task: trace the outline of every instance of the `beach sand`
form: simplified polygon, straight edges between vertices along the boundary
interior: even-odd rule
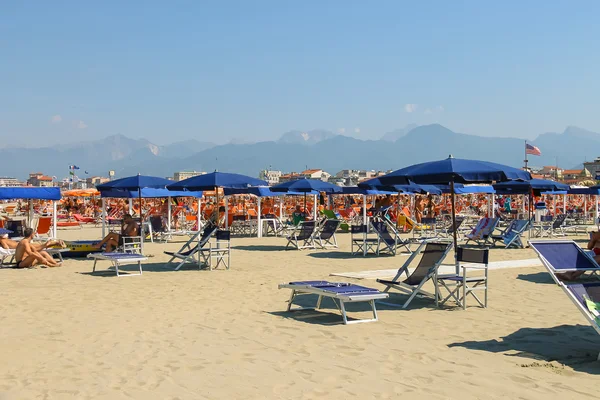
[[[350,235],[339,234],[340,249],[312,251],[284,251],[285,238],[232,238],[231,270],[199,271],[193,267],[173,273],[163,265],[167,258],[161,251],[178,249],[182,242],[146,245],[145,253],[151,256],[142,276],[117,278],[114,274],[91,275],[91,260],[67,260],[60,269],[0,270],[0,399],[351,399],[419,398],[424,399],[511,399],[598,398],[600,338],[541,267],[490,270],[490,308],[471,307],[466,311],[453,307],[437,310],[431,300],[418,299],[406,310],[379,305],[379,322],[344,326],[337,310],[330,302],[325,310],[285,313],[289,290],[277,290],[277,284],[294,280],[323,279],[352,282],[383,289],[376,281],[330,277],[330,273],[398,268],[407,257],[349,257]],[[492,250],[491,261],[535,259],[533,250],[497,250]],[[59,230],[59,238],[99,238],[99,228]],[[364,318],[368,312],[350,314]],[[405,296],[390,300],[399,303]]]

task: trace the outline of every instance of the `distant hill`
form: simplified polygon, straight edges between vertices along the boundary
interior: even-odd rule
[[[119,177],[140,173],[161,176],[170,176],[176,171],[193,170],[238,172],[256,176],[260,170],[270,167],[284,171],[301,171],[307,168],[322,168],[333,174],[342,169],[374,169],[378,170],[397,169],[414,163],[444,158],[451,154],[456,157],[488,160],[518,167],[523,166],[524,150],[524,139],[483,137],[455,132],[439,124],[413,127],[409,126],[386,134],[381,140],[362,140],[321,130],[287,132],[279,140],[256,143],[227,144],[218,146],[193,140],[158,146],[144,139],[131,139],[121,135],[111,136],[101,140],[56,147],[18,149],[14,148],[0,149],[0,159],[4,160],[0,174],[25,178],[30,171],[39,170],[60,178],[66,176],[68,164],[76,164],[91,174],[106,175],[108,170],[114,169]],[[581,164],[584,159],[591,160],[600,155],[600,134],[569,125],[563,133],[544,133],[530,143],[541,148],[542,157],[529,156],[531,165],[555,165],[557,156],[559,166],[566,168]]]
[[[315,144],[327,139],[331,138],[335,136],[335,134],[331,132],[326,130],[322,130],[300,131],[295,130],[283,134],[278,141],[278,143],[287,144],[301,144],[310,145]]]
[[[381,139],[381,140],[386,141],[394,142],[405,135],[412,130],[418,127],[418,125],[414,124],[410,124],[406,126],[406,127],[394,130],[383,135]]]

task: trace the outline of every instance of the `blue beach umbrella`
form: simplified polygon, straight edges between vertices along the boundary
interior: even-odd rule
[[[318,192],[335,193],[342,193],[342,188],[333,184],[319,180],[302,178],[297,180],[287,182],[271,187],[272,192],[297,192],[304,193],[304,208],[306,211],[306,194],[314,191]]]
[[[166,186],[168,190],[183,191],[192,191],[215,190],[217,208],[216,219],[218,224],[219,208],[218,188],[243,189],[253,186],[266,186],[267,182],[259,179],[244,175],[232,173],[227,173],[215,171],[211,173],[195,176]]]
[[[493,185],[494,188],[498,194],[529,194],[531,190],[548,191],[567,191],[571,188],[567,185],[556,181],[537,179],[532,179],[529,181],[509,181],[497,183]]]
[[[455,193],[454,184],[459,183],[465,184],[472,183],[488,183],[518,180],[528,181],[532,179],[529,172],[505,165],[484,161],[452,158],[450,155],[447,159],[417,164],[394,171],[389,174],[379,177],[380,181],[386,185],[407,184],[412,182],[419,184],[450,184],[452,220],[454,228],[456,227],[455,200]],[[453,236],[455,255],[457,248],[457,232],[453,228]]]

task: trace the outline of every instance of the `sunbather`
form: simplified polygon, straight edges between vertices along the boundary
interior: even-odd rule
[[[59,267],[61,264],[55,261],[46,251],[42,250],[46,244],[42,245],[37,245],[30,243],[35,234],[33,228],[26,228],[24,231],[24,238],[18,243],[15,254],[16,268],[26,268],[38,265],[46,265],[50,267]]]
[[[17,248],[18,242],[9,238],[8,234],[4,234],[0,236],[0,247],[4,248],[5,249],[11,249],[13,250]]]
[[[110,233],[101,241],[94,246],[99,249],[106,245],[106,252],[110,252],[117,247],[123,245],[123,237],[129,237],[138,236],[138,226],[130,214],[125,214],[123,218],[122,230],[120,234],[113,232]]]

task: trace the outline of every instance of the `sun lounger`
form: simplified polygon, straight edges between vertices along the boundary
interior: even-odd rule
[[[597,274],[600,270],[600,266],[596,262],[590,254],[580,247],[573,240],[547,240],[541,241],[529,241],[529,244],[537,254],[541,262],[551,275],[556,283],[560,284],[562,280],[557,274],[581,271],[585,273]]]
[[[186,242],[177,252],[170,252],[166,251],[163,253],[172,257],[166,264],[171,264],[174,260],[181,260],[174,270],[179,270],[185,263],[197,263],[200,267],[201,263],[201,259],[198,254],[200,249],[201,249],[208,243],[210,238],[217,230],[217,226],[212,224],[208,224],[203,231],[200,231]]]
[[[117,276],[129,276],[142,275],[142,261],[146,261],[148,258],[140,254],[124,253],[118,253],[113,252],[109,253],[94,253],[88,254],[87,258],[94,259],[93,271],[91,272],[95,273],[96,269],[96,265],[98,260],[103,260],[110,261],[112,265],[115,269]],[[124,275],[120,274],[119,267],[125,264],[131,264],[134,263],[138,263],[139,273],[129,273]]]
[[[97,224],[98,222],[97,218],[84,216],[80,214],[72,214],[73,217],[77,222],[85,224]]]
[[[334,219],[327,219],[323,225],[315,235],[315,239],[318,243],[319,247],[324,248],[337,248],[338,246],[335,234],[340,225],[341,221]]]
[[[152,243],[155,240],[166,242],[172,238],[171,233],[168,228],[164,223],[162,216],[158,215],[153,215],[155,216],[150,216],[148,226],[149,230],[148,234]]]
[[[561,236],[565,236],[564,228],[567,215],[565,214],[559,214],[548,224],[540,223],[538,229],[537,236],[541,238],[544,237]]]
[[[291,245],[295,248],[299,250],[308,248],[313,249],[315,248],[314,238],[317,227],[315,221],[303,221],[298,224],[295,230],[291,232],[291,233],[287,238],[288,241],[286,245],[286,250]]]
[[[479,220],[478,224],[475,227],[471,232],[465,235],[466,240],[467,238],[466,245],[471,241],[475,241],[478,245],[482,245],[491,244],[491,237],[499,221],[499,218],[487,218],[487,217]]]
[[[379,218],[376,220],[372,220],[371,224],[373,231],[377,233],[378,237],[377,250],[376,254],[384,253],[388,253],[392,255],[396,255],[397,249],[403,246],[410,255],[412,253],[409,247],[409,242],[402,239],[392,225],[384,219]]]
[[[323,297],[331,298],[339,309],[341,313],[344,324],[352,324],[366,322],[373,322],[378,320],[375,303],[375,300],[384,299],[388,297],[388,293],[383,293],[376,289],[369,288],[349,283],[339,283],[323,281],[299,281],[286,284],[280,284],[278,289],[291,289],[292,291],[288,304],[287,311],[320,309]],[[373,318],[369,319],[354,320],[348,321],[345,303],[356,303],[358,302],[368,302],[372,310]],[[292,308],[293,303],[297,295],[303,294],[312,294],[318,296],[315,308]]]
[[[425,283],[436,276],[439,267],[452,247],[452,243],[423,242],[418,248],[399,269],[395,277],[391,280],[377,279],[378,282],[386,286],[384,292],[388,293],[391,289],[395,289],[410,296],[401,308],[406,308],[415,297],[419,295],[430,297],[435,300],[437,295],[424,291],[422,288]],[[409,267],[413,260],[420,254],[421,258],[415,269],[409,275]],[[406,279],[400,280],[402,274],[406,274]]]
[[[511,221],[509,225],[499,234],[493,235],[492,233],[491,238],[495,246],[497,242],[502,242],[505,246],[505,248],[516,247],[524,248],[524,245],[521,239],[521,235],[528,229],[530,225],[530,220],[525,220],[517,219]]]
[[[576,283],[560,284],[561,287],[573,303],[583,315],[599,335],[600,333],[600,282],[593,282],[591,283],[584,283],[580,284]],[[596,359],[600,362],[600,353]]]

